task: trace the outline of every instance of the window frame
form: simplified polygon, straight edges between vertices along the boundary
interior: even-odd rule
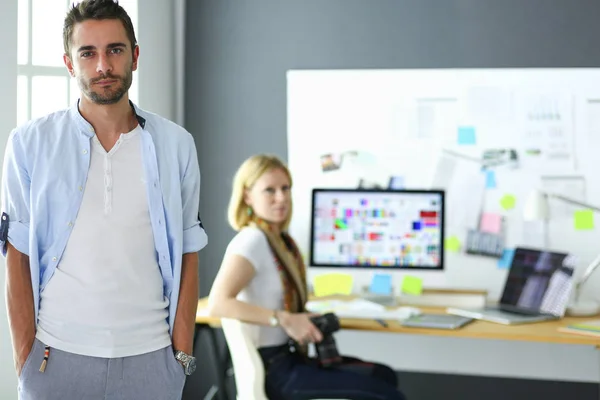
[[[26,77],[27,86],[26,101],[27,105],[26,112],[26,120],[32,119],[32,92],[33,88],[32,85],[33,77],[40,76],[65,77],[67,81],[67,87],[66,85],[68,103],[70,104],[73,99],[71,99],[71,88],[72,80],[65,67],[34,65],[33,61],[33,0],[27,0],[27,44],[28,48],[27,55],[27,63],[23,64],[17,63],[17,81],[20,76]],[[70,5],[72,1],[64,0],[66,8]]]

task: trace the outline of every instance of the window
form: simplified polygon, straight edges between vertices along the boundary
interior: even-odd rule
[[[76,80],[70,77],[63,62],[62,28],[66,12],[73,2],[68,0],[18,0],[18,50],[17,59],[18,65],[17,88],[17,123],[21,124],[32,118],[39,117],[51,112],[67,107],[79,97],[79,90]],[[123,6],[130,16],[137,36],[137,0],[120,0],[119,4]],[[129,96],[132,101],[137,102],[137,73],[134,72],[132,85],[129,91]]]

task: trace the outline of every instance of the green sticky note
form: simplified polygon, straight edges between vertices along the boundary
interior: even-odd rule
[[[417,277],[411,276],[405,276],[403,280],[401,289],[403,293],[414,295],[422,295],[422,279]]]
[[[445,241],[445,247],[448,251],[453,252],[459,252],[461,247],[461,244],[459,239],[455,236],[450,236],[452,237],[448,237]]]
[[[574,224],[575,230],[590,230],[594,229],[594,218],[592,210],[577,210],[574,214]]]
[[[353,276],[348,274],[335,273],[334,273],[320,275],[315,277],[313,282],[314,292],[315,296],[319,297],[339,294],[344,295],[349,295],[352,293],[353,285]]]
[[[516,197],[513,195],[508,194],[506,195],[505,195],[501,198],[500,203],[502,207],[504,210],[508,210],[514,208],[516,203]]]

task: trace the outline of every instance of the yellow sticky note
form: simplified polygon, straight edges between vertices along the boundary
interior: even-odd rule
[[[348,295],[352,294],[353,283],[353,279],[352,275],[337,273],[332,273],[330,274],[324,274],[315,277],[313,283],[315,296],[325,296],[337,294]]]
[[[417,277],[411,276],[404,276],[401,289],[403,293],[414,295],[418,295],[422,294],[422,279]]]
[[[461,247],[461,243],[457,236],[449,236],[445,241],[445,249],[451,252],[459,252]]]
[[[502,197],[500,201],[500,204],[504,210],[508,210],[514,208],[516,203],[516,197],[513,195],[507,194]]]
[[[594,216],[592,210],[577,210],[574,214],[574,226],[576,230],[589,230],[594,229]]]

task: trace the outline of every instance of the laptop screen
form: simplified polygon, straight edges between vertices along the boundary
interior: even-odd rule
[[[500,303],[501,308],[512,311],[520,311],[530,313],[539,313],[563,316],[565,311],[573,284],[573,278],[575,263],[574,257],[568,254],[522,248],[517,248],[512,262]]]

